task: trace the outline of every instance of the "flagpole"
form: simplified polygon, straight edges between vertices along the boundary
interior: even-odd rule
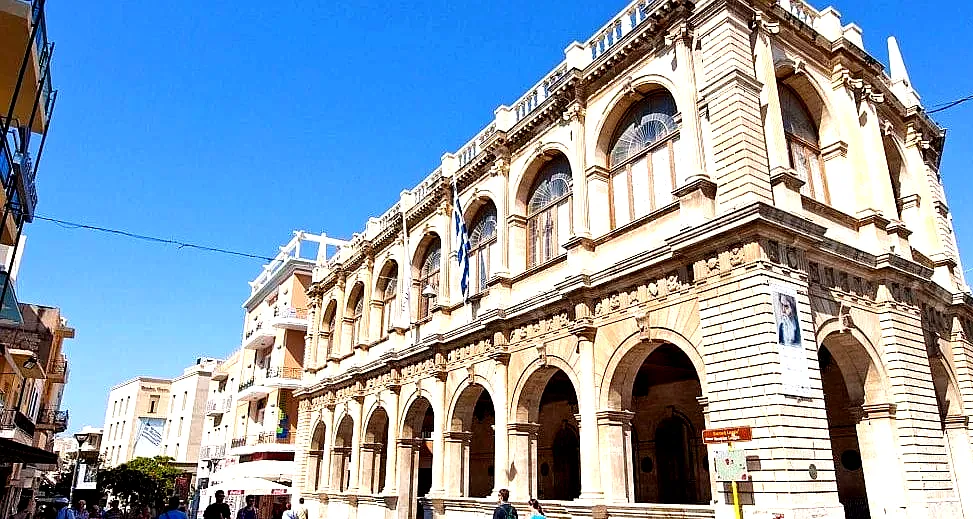
[[[402,300],[400,303],[400,310],[399,314],[400,324],[404,324],[407,332],[407,343],[411,344],[414,339],[412,332],[411,310],[412,268],[411,262],[409,257],[408,234],[406,212],[402,208],[403,246],[403,274],[400,281],[402,285],[401,290]]]

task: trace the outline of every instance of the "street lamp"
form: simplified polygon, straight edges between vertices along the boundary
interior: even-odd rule
[[[78,452],[77,454],[75,468],[69,495],[69,507],[73,505],[73,496],[77,483],[81,461],[81,452],[83,444],[89,439],[89,433],[80,432],[73,435],[78,443]]]

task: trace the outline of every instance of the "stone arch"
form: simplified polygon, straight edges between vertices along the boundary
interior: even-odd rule
[[[416,404],[420,400],[425,400],[425,405],[432,407],[433,397],[429,391],[421,388],[416,388],[407,398],[403,400],[401,419],[400,423],[397,428],[400,438],[417,438],[418,428],[414,426],[414,421],[425,412],[425,407],[421,407],[421,413]]]
[[[962,397],[958,389],[959,385],[954,373],[946,359],[941,356],[931,356],[929,361],[941,424],[945,424],[946,416],[961,416],[965,415]]]
[[[621,410],[631,405],[631,387],[642,361],[646,358],[657,348],[665,344],[673,345],[689,358],[695,369],[700,382],[702,395],[708,394],[706,382],[705,363],[697,346],[679,332],[663,327],[651,327],[651,341],[645,341],[640,338],[640,332],[636,331],[623,340],[615,349],[606,365],[605,373],[600,390],[600,407],[604,409]]]
[[[503,402],[492,397],[495,394],[489,381],[484,377],[480,375],[474,375],[472,382],[469,378],[465,378],[454,391],[450,399],[448,409],[448,417],[447,428],[451,431],[460,431],[465,430],[461,427],[466,424],[466,420],[461,420],[457,421],[457,415],[459,410],[464,403],[472,405],[477,399],[469,400],[468,390],[475,386],[479,386],[493,398],[494,402],[494,412],[500,412],[499,404]],[[475,396],[479,397],[479,391]]]
[[[822,88],[817,79],[807,72],[803,63],[786,57],[775,60],[775,71],[778,82],[792,88],[804,102],[818,129],[821,149],[842,140],[843,132],[839,121],[834,114],[838,113],[831,102],[826,90]]]
[[[822,348],[826,347],[831,356],[837,363],[842,372],[849,396],[852,402],[857,404],[874,403],[888,403],[891,394],[888,383],[888,376],[878,351],[870,340],[857,326],[845,327],[840,323],[839,318],[832,318],[822,323],[816,332],[816,342],[819,356]]]
[[[562,358],[558,356],[547,354],[545,363],[539,358],[528,364],[516,382],[509,403],[509,409],[513,410],[513,420],[520,423],[535,423],[539,410],[540,398],[548,382],[559,370],[565,373],[573,386],[575,393],[579,393],[580,383],[572,365]]]
[[[376,403],[369,412],[368,417],[364,422],[363,437],[361,451],[360,486],[369,493],[374,494],[380,493],[384,490],[386,478],[386,468],[388,456],[389,444],[388,432],[389,428],[389,416],[386,410],[380,403]]]
[[[576,171],[577,166],[572,159],[573,154],[568,147],[558,141],[539,144],[536,152],[510,186],[516,186],[512,199],[511,213],[515,215],[526,216],[527,212],[527,202],[536,179],[537,175],[546,163],[560,156],[567,160],[572,172]]]
[[[323,461],[325,444],[327,431],[325,423],[319,419],[313,429],[309,446],[306,480],[307,487],[312,490],[319,490],[327,480],[325,476],[322,472],[324,465]]]
[[[632,79],[630,84],[624,86],[615,93],[608,103],[609,108],[597,122],[595,126],[596,145],[595,150],[594,164],[608,168],[608,154],[610,150],[611,142],[617,127],[628,110],[636,103],[647,95],[659,90],[666,90],[673,98],[677,108],[677,114],[692,114],[695,108],[683,106],[684,102],[677,94],[680,90],[675,83],[665,76],[654,74],[646,74]]]
[[[473,219],[484,205],[491,203],[498,209],[498,218],[499,216],[499,206],[497,203],[497,197],[489,190],[477,188],[466,205],[463,211],[464,222],[466,222],[469,227]]]
[[[447,437],[448,461],[447,480],[451,481],[451,493],[472,497],[487,497],[494,488],[496,469],[495,464],[496,432],[497,401],[487,387],[477,382],[467,381],[455,393],[450,409]]]
[[[336,422],[334,437],[332,444],[332,470],[331,487],[343,492],[349,489],[352,481],[351,466],[352,451],[356,424],[352,416],[346,410]]]

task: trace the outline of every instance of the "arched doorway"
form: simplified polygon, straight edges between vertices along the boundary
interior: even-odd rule
[[[384,408],[379,407],[372,413],[366,428],[364,441],[361,446],[362,454],[360,479],[362,488],[367,492],[373,494],[380,494],[385,488],[386,465],[388,450],[388,426],[389,418]]]
[[[853,410],[856,405],[849,393],[842,370],[834,360],[828,347],[822,346],[818,353],[819,366],[821,374],[829,432],[835,466],[835,474],[840,503],[844,507],[847,519],[869,518],[869,512],[862,458],[857,429],[859,418]],[[859,400],[857,408],[863,404]]]
[[[495,407],[488,391],[480,384],[473,384],[463,390],[456,402],[450,428],[449,447],[453,461],[450,465],[448,478],[458,483],[452,487],[457,494],[472,497],[488,497],[493,490],[495,479]]]
[[[354,422],[352,418],[346,415],[341,421],[337,429],[334,445],[332,449],[332,463],[333,467],[332,476],[331,487],[341,492],[345,492],[349,490],[351,482],[351,468],[352,442],[354,426]]]
[[[573,385],[567,375],[561,370],[555,370],[547,382],[541,395],[538,412],[537,453],[538,498],[542,499],[566,501],[576,499],[581,491],[579,426],[578,419],[578,399]]]
[[[323,422],[319,422],[316,426],[312,435],[308,453],[308,460],[307,485],[310,490],[317,490],[321,489],[326,481],[323,472],[324,466],[323,459],[326,428]]]
[[[711,498],[708,460],[705,446],[700,439],[701,432],[705,427],[704,415],[697,399],[701,394],[701,384],[696,369],[686,354],[672,344],[642,346],[630,352],[633,362],[627,367],[620,366],[622,380],[631,380],[630,399],[625,407],[632,413],[632,442],[634,501],[641,502],[679,504],[707,504]],[[640,364],[635,359],[645,356]]]
[[[404,514],[399,517],[413,518],[424,517],[424,498],[432,488],[433,456],[433,435],[435,427],[435,418],[432,406],[425,397],[418,397],[409,407],[403,421],[402,436],[399,443],[401,449],[399,453],[399,500]]]

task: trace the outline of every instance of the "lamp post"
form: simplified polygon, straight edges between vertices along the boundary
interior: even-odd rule
[[[88,433],[79,432],[73,435],[78,443],[78,452],[77,454],[75,468],[69,495],[69,502],[68,507],[73,506],[73,495],[78,482],[78,478],[81,461],[81,455],[82,447],[89,437]]]

